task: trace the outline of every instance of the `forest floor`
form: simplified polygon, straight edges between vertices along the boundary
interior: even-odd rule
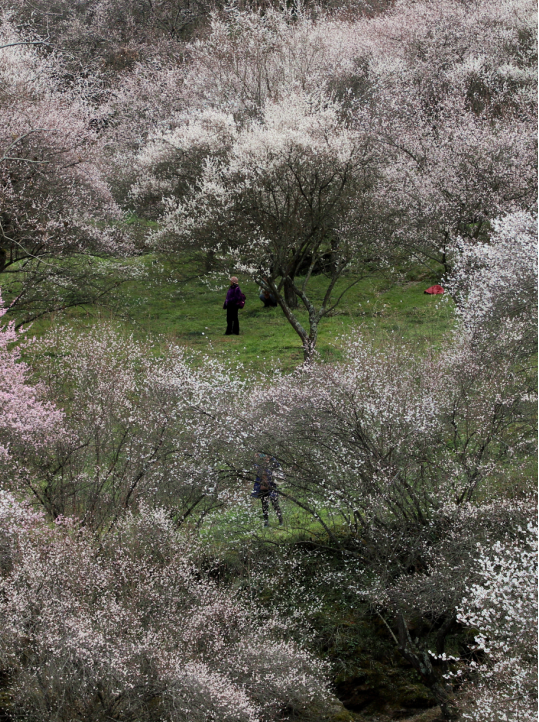
[[[349,722],[393,722],[397,720],[400,722],[443,722],[443,717],[440,708],[437,706],[429,709],[420,711],[414,714],[410,714],[410,710],[394,710],[393,714],[389,715],[385,714],[376,714],[368,717],[358,713],[349,713]],[[332,722],[341,722],[337,715]],[[343,714],[342,716],[342,722],[348,722]]]
[[[439,706],[420,711],[416,714],[410,715],[410,711],[395,711],[393,715],[376,715],[368,717],[368,718],[360,714],[353,714],[353,719],[357,722],[390,722],[394,720],[398,720],[401,722],[442,722],[443,718]]]

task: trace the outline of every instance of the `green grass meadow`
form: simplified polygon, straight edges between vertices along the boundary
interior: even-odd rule
[[[280,308],[264,308],[258,297],[258,288],[254,283],[240,276],[240,285],[247,298],[245,308],[240,311],[240,336],[225,336],[226,314],[222,307],[228,284],[227,275],[203,277],[201,258],[195,256],[185,257],[174,263],[147,256],[132,262],[142,267],[141,277],[123,284],[108,307],[84,306],[38,320],[32,326],[31,335],[41,335],[53,324],[63,323],[84,327],[101,318],[111,318],[119,321],[137,337],[160,337],[195,351],[241,363],[249,370],[266,370],[277,367],[287,372],[302,362],[303,356],[300,339],[285,318]],[[381,346],[390,339],[421,346],[440,347],[453,324],[452,299],[424,294],[425,289],[440,279],[420,269],[415,276],[397,280],[373,276],[362,279],[348,291],[332,314],[320,321],[317,349],[321,361],[339,361],[346,341],[343,337],[355,329]],[[310,279],[308,294],[317,301],[321,300],[327,281],[322,275]],[[344,278],[333,293],[335,299],[354,278]],[[307,312],[297,309],[297,314],[304,327],[308,328]]]

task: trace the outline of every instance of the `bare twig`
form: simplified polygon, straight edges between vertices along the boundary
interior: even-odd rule
[[[0,50],[3,49],[16,46],[25,45],[44,45],[51,46],[50,42],[44,41],[18,41],[16,42],[7,44],[0,46]]]

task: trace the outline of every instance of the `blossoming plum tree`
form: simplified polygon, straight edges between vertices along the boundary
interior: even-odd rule
[[[0,270],[18,307],[33,316],[107,293],[105,258],[130,251],[118,229],[120,214],[104,176],[113,179],[115,196],[160,223],[151,240],[167,254],[193,247],[211,252],[225,268],[241,270],[274,294],[310,360],[293,374],[251,385],[208,359],[193,367],[177,347],[145,345],[103,323],[88,333],[60,330],[34,346],[39,385],[12,345],[18,337],[12,323],[1,330],[0,451],[4,481],[46,511],[47,522],[5,492],[0,493],[1,607],[0,662],[9,671],[14,713],[31,720],[56,719],[152,719],[266,722],[315,702],[324,671],[303,649],[282,640],[288,628],[274,615],[261,627],[257,611],[208,579],[182,530],[222,504],[252,503],[244,491],[256,450],[277,458],[286,474],[278,492],[299,510],[297,542],[353,560],[368,573],[353,581],[362,600],[369,600],[406,658],[435,694],[447,719],[457,712],[446,686],[452,633],[461,624],[477,627],[479,653],[467,715],[510,719],[512,700],[525,720],[531,718],[534,646],[525,637],[536,610],[529,594],[536,573],[524,532],[531,505],[529,498],[491,502],[483,498],[520,480],[535,439],[531,384],[523,368],[533,352],[536,288],[534,192],[536,182],[533,9],[529,0],[458,2],[452,0],[401,1],[381,17],[337,19],[326,13],[230,10],[213,18],[210,32],[178,52],[185,22],[207,9],[206,3],[59,3],[54,42],[74,51],[74,60],[50,46],[40,55],[30,42],[43,40],[43,5],[17,0],[10,12],[18,32],[3,19],[0,55]],[[319,324],[360,275],[390,258],[396,243],[410,257],[443,266],[458,312],[455,338],[441,351],[421,355],[388,342],[382,350],[351,336],[343,364],[320,364],[313,357]],[[103,45],[96,36],[115,17],[123,20]],[[315,272],[326,278],[322,296],[312,292]],[[298,301],[310,320],[306,328],[295,309]],[[96,79],[81,82],[92,67]]]
[[[210,35],[189,45],[190,60],[180,90],[185,109],[164,118],[137,158],[140,179],[133,187],[133,197],[140,209],[161,219],[162,233],[157,236],[168,252],[192,244],[223,254],[275,294],[286,316],[302,340],[307,358],[316,342],[318,324],[331,306],[337,281],[369,259],[377,268],[397,242],[409,259],[440,263],[448,273],[451,263],[450,249],[458,236],[473,242],[486,240],[490,224],[498,215],[534,207],[536,166],[533,147],[536,110],[533,71],[533,9],[528,0],[519,0],[519,13],[515,16],[512,4],[479,3],[471,10],[449,0],[442,3],[400,3],[379,17],[342,21],[323,13],[316,19],[303,12],[295,16],[271,10],[263,14],[232,11],[226,19],[214,17]],[[325,298],[316,305],[304,286],[314,269],[328,273]],[[304,329],[294,312],[296,300],[309,314],[309,329]],[[477,46],[477,27],[481,27],[481,47]]]
[[[202,0],[192,3],[181,0],[160,0],[153,2],[142,0],[131,2],[100,0],[93,2],[82,0],[74,4],[65,0],[57,0],[53,7],[45,0],[34,3],[27,0],[13,0],[6,9],[6,15],[18,32],[30,41],[46,41],[47,47],[55,49],[59,53],[66,83],[82,81],[95,97],[106,97],[110,89],[138,62],[149,62],[179,53],[186,35],[213,9],[213,3]]]
[[[378,117],[379,138],[392,158],[387,167],[387,201],[400,215],[398,236],[403,247],[418,257],[441,264],[447,274],[451,266],[450,246],[459,236],[471,242],[486,239],[490,222],[499,215],[520,211],[530,211],[535,207],[537,171],[534,135],[537,116],[535,62],[536,45],[535,6],[527,0],[516,2],[480,2],[471,6],[453,2],[400,3],[383,15],[369,22],[370,34],[358,83],[362,89],[361,104],[368,97]]]
[[[537,620],[537,529],[535,521],[530,521],[515,539],[499,541],[490,547],[478,546],[479,578],[466,594],[459,608],[459,621],[477,631],[476,637],[477,651],[483,653],[483,661],[475,665],[475,680],[469,695],[469,706],[464,715],[466,719],[489,722],[501,720],[531,722],[537,719],[537,638],[535,631]]]
[[[477,489],[502,470],[508,453],[517,459],[533,448],[533,414],[527,379],[522,379],[507,359],[492,363],[461,342],[437,357],[416,359],[407,349],[387,345],[381,352],[360,341],[351,341],[346,362],[338,365],[314,364],[311,370],[302,369],[264,388],[257,388],[248,399],[243,413],[252,418],[244,427],[255,430],[250,447],[267,449],[283,463],[289,489],[320,524],[322,537],[345,526],[353,536],[372,526],[382,528],[399,518],[403,524],[428,525],[432,511],[449,503],[463,504],[475,498]],[[269,416],[276,420],[270,427],[261,420]]]
[[[306,514],[305,533],[311,546],[329,547],[346,557],[354,555],[374,573],[375,583],[358,591],[395,620],[395,632],[387,625],[404,657],[415,667],[438,700],[446,719],[455,719],[458,712],[441,676],[449,663],[445,655],[446,638],[455,630],[457,608],[469,584],[476,582],[476,543],[491,545],[528,518],[532,501],[490,504],[480,499],[492,489],[511,483],[512,475],[521,475],[535,444],[535,410],[530,402],[529,383],[509,354],[487,354],[482,344],[471,343],[464,332],[438,356],[417,358],[408,350],[394,346],[376,350],[359,341],[350,343],[347,361],[341,365],[312,364],[263,388],[257,388],[240,407],[245,417],[244,428],[253,429],[233,444],[229,454],[243,459],[247,470],[252,449],[260,449],[279,460],[286,478],[279,494]],[[425,619],[421,629],[416,628],[413,642],[406,619]]]
[[[178,247],[201,246],[220,255],[228,265],[246,273],[274,294],[287,319],[301,339],[306,359],[311,357],[316,343],[319,323],[334,307],[338,300],[333,298],[337,282],[353,267],[360,267],[363,259],[381,254],[380,240],[377,189],[379,159],[367,132],[352,131],[348,126],[341,106],[327,97],[301,94],[287,95],[281,102],[265,104],[261,119],[239,126],[230,115],[209,111],[191,117],[175,130],[157,133],[141,154],[139,162],[146,174],[133,190],[136,195],[162,194],[165,209],[160,219],[161,230],[154,235],[160,248],[171,250]],[[325,272],[327,280],[321,302],[316,302],[308,290],[309,279],[316,270]],[[294,311],[296,295],[308,313],[309,329],[305,329]]]
[[[138,342],[110,324],[100,324],[87,333],[55,331],[33,346],[33,360],[39,365],[43,388],[64,412],[63,435],[36,454],[31,447],[18,447],[17,459],[30,473],[21,477],[14,468],[11,482],[24,491],[53,519],[59,516],[76,516],[82,524],[96,530],[108,529],[128,510],[143,502],[167,508],[178,524],[220,505],[219,495],[226,480],[220,471],[220,457],[212,435],[222,419],[218,412],[226,396],[240,394],[246,383],[213,360],[206,359],[194,370],[182,350],[173,346],[158,350],[150,344]]]
[[[515,359],[528,357],[536,351],[537,343],[535,328],[537,324],[537,257],[535,251],[537,244],[537,218],[522,211],[493,220],[493,229],[488,242],[481,243],[459,240],[455,248],[454,270],[447,282],[447,289],[455,298],[457,315],[460,320],[461,329],[466,332],[472,342],[491,349],[492,353],[502,351]]]
[[[113,255],[124,255],[130,247],[116,222],[120,214],[100,169],[96,135],[90,125],[91,111],[76,92],[59,91],[56,77],[58,66],[53,55],[43,59],[38,55],[35,47],[17,43],[20,39],[5,22],[0,33],[0,42],[8,46],[0,49],[0,75],[2,87],[0,103],[0,272],[12,299],[10,310],[23,309],[26,318],[34,318],[48,311],[103,297],[121,281],[121,264],[114,273],[104,259]]]
[[[331,95],[332,84],[339,78],[348,77],[355,67],[355,56],[358,51],[358,42],[354,44],[353,29],[360,25],[340,22],[320,10],[316,19],[304,8],[299,7],[295,10],[268,8],[262,13],[231,8],[225,16],[213,15],[209,34],[189,44],[190,64],[186,69],[185,82],[182,92],[192,107],[219,109],[233,114],[236,119],[259,118],[266,104],[282,101],[287,94],[302,92],[309,94],[324,91]]]

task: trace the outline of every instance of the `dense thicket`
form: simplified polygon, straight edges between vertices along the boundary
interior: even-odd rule
[[[15,711],[32,720],[114,719],[129,720],[239,720],[246,722],[274,719],[282,708],[298,712],[324,699],[323,666],[293,643],[283,641],[287,623],[274,619],[262,626],[256,622],[262,610],[242,604],[237,596],[198,574],[191,549],[165,514],[141,508],[137,516],[126,515],[100,543],[68,520],[57,519],[57,529],[50,529],[38,515],[32,515],[8,494],[2,494],[3,630],[0,651],[3,669],[10,670],[13,682],[11,690]]]

